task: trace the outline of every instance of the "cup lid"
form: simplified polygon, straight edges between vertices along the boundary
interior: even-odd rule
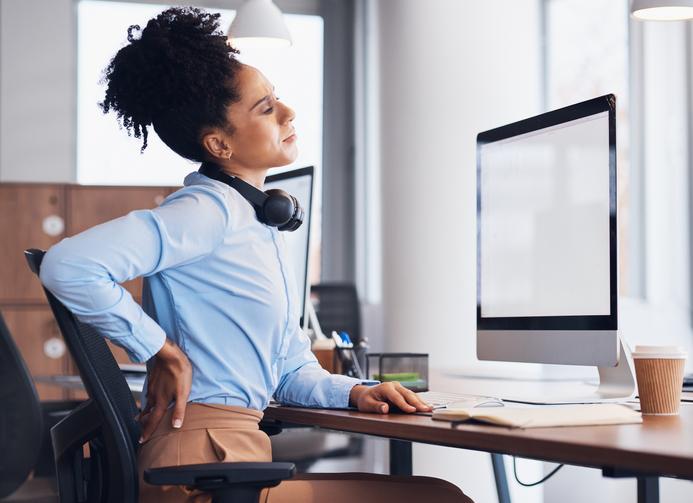
[[[632,353],[632,358],[665,358],[678,359],[687,357],[687,353],[683,347],[679,346],[664,346],[642,345],[637,345]]]

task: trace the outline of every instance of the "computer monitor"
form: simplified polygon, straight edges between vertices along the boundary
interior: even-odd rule
[[[618,370],[608,369],[618,365],[621,345],[618,337],[617,284],[616,96],[607,95],[481,133],[477,136],[477,354],[479,359],[524,362],[598,366],[603,386],[595,391],[597,397],[614,398],[632,394],[632,378],[621,374],[631,369],[624,361]],[[609,380],[615,380],[626,386],[603,394]]]
[[[302,307],[301,326],[305,326],[307,307],[309,300],[309,272],[310,234],[312,207],[314,169],[312,166],[284,172],[269,176],[265,179],[264,190],[278,188],[286,191],[298,199],[305,212],[303,224],[295,231],[283,233],[288,247],[294,274],[301,297],[303,301]]]

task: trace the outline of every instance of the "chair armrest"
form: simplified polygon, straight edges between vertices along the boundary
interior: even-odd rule
[[[277,485],[283,480],[291,478],[295,473],[295,467],[293,463],[277,462],[233,462],[229,463],[214,463],[165,467],[148,469],[144,471],[144,480],[153,485],[182,485],[208,491],[230,486],[247,485],[258,487],[272,487]]]
[[[280,422],[273,420],[266,420],[264,419],[260,421],[259,425],[259,429],[269,436],[273,436],[278,434],[282,432],[283,426]]]

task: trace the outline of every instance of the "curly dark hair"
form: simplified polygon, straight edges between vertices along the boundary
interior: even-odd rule
[[[193,161],[202,162],[206,157],[200,140],[207,127],[219,127],[232,134],[233,129],[226,119],[226,107],[240,98],[236,86],[236,77],[241,64],[234,56],[239,52],[227,44],[227,38],[219,29],[219,14],[211,14],[194,7],[174,7],[163,12],[149,21],[142,31],[137,24],[128,28],[128,44],[117,52],[104,72],[104,80],[107,84],[105,99],[100,105],[104,113],[113,110],[128,133],[143,140],[141,152],[147,147],[148,126],[152,126],[163,142],[180,155]]]

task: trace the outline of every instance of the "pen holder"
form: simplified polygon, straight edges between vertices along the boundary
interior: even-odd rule
[[[318,361],[321,367],[332,374],[338,374],[342,373],[342,365],[335,348],[325,349],[320,348],[312,350]]]
[[[422,353],[369,353],[367,356],[367,375],[369,379],[377,380],[383,382],[394,381],[398,381],[405,387],[413,391],[428,391],[428,354]]]

